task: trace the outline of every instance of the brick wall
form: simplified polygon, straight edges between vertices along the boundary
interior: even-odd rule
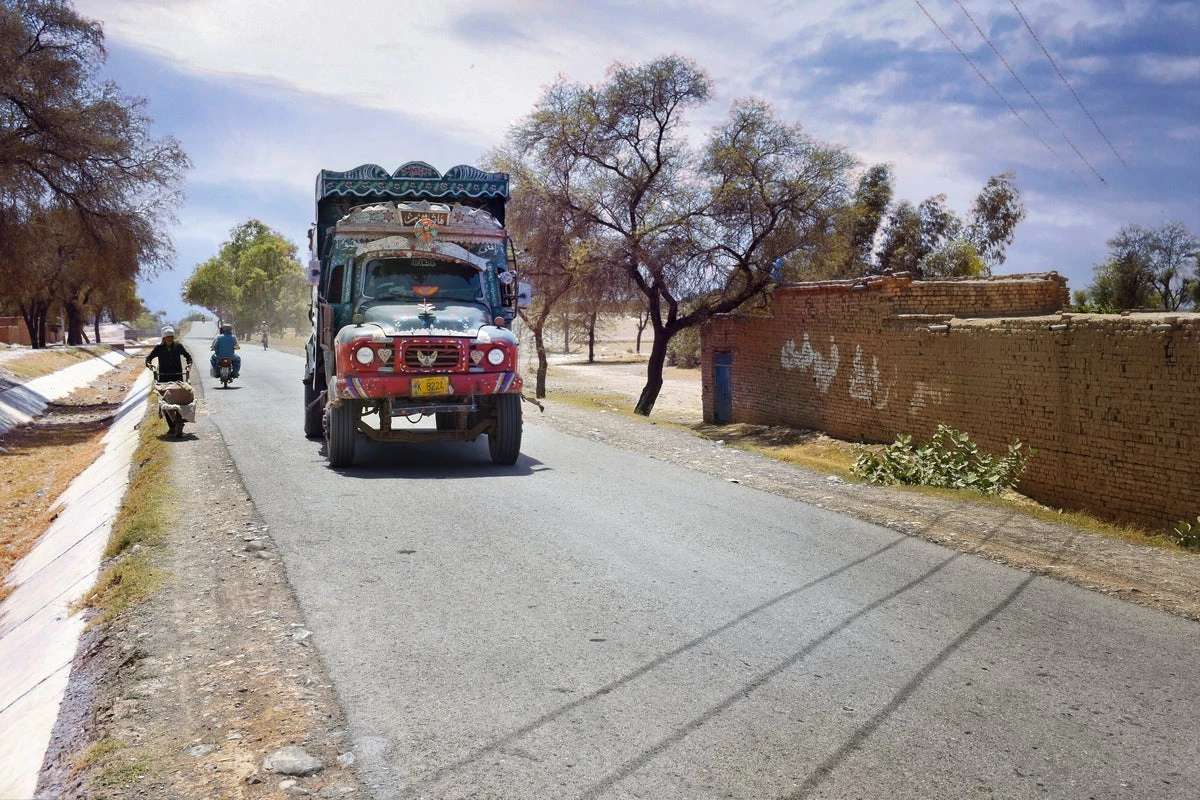
[[[732,420],[738,422],[785,425],[821,430],[840,439],[890,443],[899,432],[927,439],[941,422],[966,432],[987,451],[1001,453],[1013,438],[1037,448],[1019,488],[1029,496],[1055,507],[1086,510],[1103,518],[1163,529],[1200,514],[1200,314],[1081,315],[1058,312],[1069,303],[1065,279],[1054,273],[963,281],[914,281],[904,275],[784,286],[774,292],[772,316],[722,315],[702,328],[703,403],[706,421],[715,421],[714,353],[732,356]]]

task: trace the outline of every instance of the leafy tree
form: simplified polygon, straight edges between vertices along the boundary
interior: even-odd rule
[[[910,201],[902,200],[894,207],[889,214],[885,231],[878,257],[878,267],[881,272],[909,272],[920,275],[920,262],[931,250],[923,240],[921,218],[917,209]]]
[[[1200,261],[1200,239],[1190,233],[1181,221],[1172,221],[1164,224],[1152,232],[1151,260],[1152,280],[1161,307],[1167,310],[1177,310],[1182,306],[1195,300],[1196,294],[1200,289],[1200,269],[1196,269]]]
[[[35,346],[44,346],[41,330],[50,311],[61,307],[68,319],[68,342],[82,342],[84,309],[99,286],[107,293],[113,283],[132,283],[138,274],[168,267],[174,251],[163,231],[181,197],[179,185],[189,160],[173,138],[151,139],[143,100],[124,96],[115,85],[92,80],[104,58],[102,31],[97,23],[81,18],[65,0],[4,0],[0,5],[0,243],[0,296],[22,313]]]
[[[224,322],[230,322],[244,339],[262,322],[266,321],[272,328],[301,325],[307,318],[309,295],[304,272],[296,257],[296,246],[261,222],[253,219],[232,229],[229,240],[223,243],[218,254],[196,267],[184,285],[182,295],[184,302],[208,309]]]
[[[1004,263],[1006,256],[1006,247],[1012,243],[1016,226],[1026,215],[1026,209],[1020,200],[1020,194],[1013,171],[1008,171],[989,179],[973,204],[967,227],[967,239],[975,248],[979,255],[988,266],[988,272]]]
[[[871,167],[859,180],[850,209],[849,252],[841,273],[846,276],[857,276],[865,274],[870,270],[875,239],[893,197],[893,177],[890,165],[878,164]]]
[[[681,330],[699,325],[714,314],[731,311],[763,292],[772,281],[772,262],[800,248],[813,229],[824,226],[834,210],[846,203],[845,175],[852,162],[841,150],[819,144],[803,135],[797,126],[780,123],[766,105],[749,99],[735,103],[727,122],[712,133],[702,153],[694,154],[688,146],[683,125],[683,112],[709,100],[711,81],[692,61],[669,55],[641,65],[614,64],[605,83],[590,88],[560,80],[546,91],[532,114],[514,132],[515,145],[537,162],[555,165],[568,180],[554,187],[569,208],[589,225],[613,255],[610,267],[623,273],[644,296],[654,334],[647,366],[647,381],[634,410],[648,416],[660,392],[669,339]]]
[[[920,265],[921,273],[928,277],[950,278],[957,277],[975,277],[988,274],[988,266],[970,241],[962,238],[953,238],[943,244],[923,258]]]
[[[1087,291],[1087,302],[1099,308],[1114,310],[1157,307],[1167,310],[1176,310],[1196,301],[1196,294],[1200,285],[1200,241],[1181,222],[1173,221],[1152,229],[1133,224],[1125,226],[1106,242],[1109,249],[1109,259],[1093,267],[1093,281]]]
[[[952,210],[946,207],[944,194],[932,195],[915,208],[909,201],[902,201],[894,206],[889,214],[878,257],[878,270],[883,271],[908,271],[919,277],[960,277],[990,274],[993,268],[1003,264],[1007,246],[1012,242],[1016,226],[1026,214],[1013,173],[1007,172],[990,178],[974,201],[968,222],[964,223]]]

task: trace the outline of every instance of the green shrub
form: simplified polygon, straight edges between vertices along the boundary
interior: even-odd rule
[[[1198,516],[1194,525],[1186,521],[1181,521],[1172,534],[1167,534],[1168,538],[1177,545],[1187,550],[1194,551],[1200,551],[1200,516]]]
[[[927,443],[914,446],[910,435],[898,435],[894,443],[878,453],[859,447],[852,469],[855,474],[873,483],[885,485],[921,485],[977,491],[989,495],[997,495],[1014,486],[1025,469],[1026,459],[1035,452],[1016,441],[1008,445],[1008,453],[1000,459],[980,451],[967,434],[939,423],[936,433]]]

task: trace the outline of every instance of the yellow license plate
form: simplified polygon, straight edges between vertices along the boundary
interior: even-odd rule
[[[411,396],[417,396],[444,395],[450,393],[450,380],[448,376],[441,376],[439,377],[416,378],[411,381]]]

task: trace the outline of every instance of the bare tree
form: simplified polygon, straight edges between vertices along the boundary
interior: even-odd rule
[[[614,64],[604,85],[589,88],[560,81],[548,89],[530,117],[518,127],[517,140],[536,160],[567,165],[568,180],[558,187],[569,206],[593,225],[597,235],[610,242],[615,266],[644,294],[654,335],[647,366],[647,381],[634,410],[649,415],[659,395],[669,340],[679,331],[702,323],[714,314],[732,311],[762,292],[771,281],[771,263],[800,245],[812,225],[846,201],[845,174],[853,161],[839,149],[816,144],[793,126],[777,122],[768,106],[753,100],[736,102],[727,123],[713,133],[702,155],[690,151],[683,130],[683,111],[709,100],[710,80],[695,64],[679,56],[667,56],[643,65]]]
[[[1080,298],[1082,305],[1106,311],[1116,311],[1135,308],[1161,307],[1166,310],[1176,310],[1188,304],[1200,289],[1200,240],[1180,222],[1172,221],[1153,229],[1134,224],[1124,226],[1106,242],[1109,248],[1109,260],[1094,267],[1094,279],[1087,292]]]
[[[535,289],[531,307],[519,311],[520,317],[532,334],[538,361],[535,380],[535,397],[545,398],[548,360],[545,338],[548,324],[564,310],[563,300],[569,298],[578,276],[578,268],[572,253],[575,226],[573,211],[550,186],[562,180],[552,172],[552,165],[530,162],[514,149],[501,147],[492,151],[484,158],[488,168],[509,173],[512,184],[512,199],[507,203],[505,225],[518,250],[519,266],[522,279],[531,283]]]

